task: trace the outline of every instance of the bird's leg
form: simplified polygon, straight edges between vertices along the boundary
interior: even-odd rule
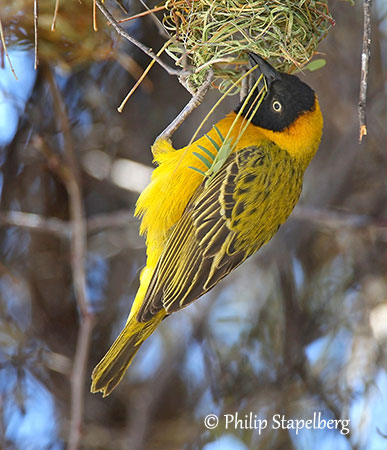
[[[204,97],[210,86],[213,79],[213,71],[214,70],[210,69],[207,76],[205,82],[201,85],[188,103],[179,114],[164,130],[156,139],[154,145],[155,146],[157,145],[157,141],[161,139],[164,140],[168,140],[172,135],[180,126],[196,107],[200,105]]]
[[[153,156],[156,158],[159,154],[165,153],[169,153],[175,150],[172,145],[170,140],[165,138],[162,138],[158,137],[155,141],[151,148]]]

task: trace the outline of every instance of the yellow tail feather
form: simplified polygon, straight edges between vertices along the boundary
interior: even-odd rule
[[[165,315],[165,311],[160,311],[160,313],[153,317],[150,321],[143,323],[137,321],[135,317],[130,318],[126,325],[103,358],[95,368],[92,373],[92,379],[91,392],[94,393],[101,391],[104,397],[108,396],[120,382],[138,350],[143,342],[150,336],[159,324]]]

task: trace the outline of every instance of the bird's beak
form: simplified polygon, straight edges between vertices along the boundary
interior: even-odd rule
[[[268,88],[269,88],[272,82],[276,80],[281,80],[281,73],[272,67],[269,63],[259,56],[253,53],[249,53],[249,61],[252,67],[258,64],[259,68],[252,73],[253,77],[256,82],[262,73],[265,77]]]

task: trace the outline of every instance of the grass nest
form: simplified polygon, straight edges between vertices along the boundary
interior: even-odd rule
[[[240,78],[242,68],[245,63],[249,52],[253,52],[272,62],[280,71],[291,72],[304,66],[315,54],[319,42],[323,39],[334,22],[328,8],[327,0],[239,0],[167,0],[165,4],[166,10],[163,22],[171,38],[166,51],[175,61],[177,65],[183,68],[189,65],[194,66],[194,71],[187,80],[196,87],[202,83],[210,67],[214,72],[214,76],[218,81],[218,87],[223,91]]]

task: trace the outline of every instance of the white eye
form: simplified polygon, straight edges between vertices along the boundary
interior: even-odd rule
[[[282,110],[282,106],[280,102],[276,100],[274,102],[273,100],[272,107],[275,112],[280,112]]]

